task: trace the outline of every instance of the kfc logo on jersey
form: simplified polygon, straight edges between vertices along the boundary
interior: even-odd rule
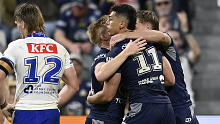
[[[29,53],[41,54],[44,53],[53,53],[57,54],[58,52],[57,53],[57,48],[56,44],[48,43],[38,43],[40,44],[32,43],[27,43],[27,45]]]

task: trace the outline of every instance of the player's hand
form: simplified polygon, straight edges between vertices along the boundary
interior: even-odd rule
[[[88,96],[92,96],[92,91],[90,90],[88,94]]]
[[[146,40],[142,40],[143,37],[141,37],[132,42],[132,40],[130,40],[130,41],[127,45],[125,49],[125,51],[126,51],[128,56],[132,55],[136,53],[145,49],[146,47],[144,46],[148,44],[147,43]]]
[[[15,109],[14,104],[8,104],[3,110],[2,108],[2,112],[3,114],[10,123],[11,121],[11,119],[9,118],[11,118],[13,113]]]
[[[92,91],[90,90],[87,97],[87,102],[90,104],[92,104],[90,100],[90,98],[92,95]]]
[[[110,49],[112,49],[117,43],[122,41],[126,39],[126,35],[124,34],[117,34],[113,36],[112,36],[110,40]]]

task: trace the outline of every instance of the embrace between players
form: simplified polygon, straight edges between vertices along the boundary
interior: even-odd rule
[[[186,119],[190,123],[199,123],[190,108],[192,104],[190,97],[186,90],[183,74],[178,54],[175,46],[170,36],[166,33],[160,33],[158,20],[154,13],[149,11],[136,11],[132,6],[125,4],[116,5],[111,8],[112,12],[109,16],[104,16],[92,24],[88,28],[88,34],[92,43],[98,45],[101,49],[96,56],[91,67],[92,86],[89,94],[87,100],[92,106],[90,113],[87,117],[85,124],[101,123],[99,124],[143,123],[151,123],[155,124],[168,123],[176,123],[181,124],[186,122]],[[14,115],[12,119],[13,123],[37,123],[60,124],[60,115],[58,109],[74,96],[79,89],[78,82],[73,64],[70,61],[69,53],[63,46],[45,35],[44,23],[42,15],[39,9],[36,5],[28,4],[24,4],[15,10],[15,20],[20,33],[24,39],[21,39],[11,42],[0,60],[0,105],[4,115],[10,121],[9,117]],[[16,105],[8,104],[5,100],[3,81],[7,75],[14,68],[17,78],[16,101]],[[61,78],[67,84],[58,95],[59,82]],[[124,112],[127,100],[129,104],[129,111],[125,117]],[[51,92],[47,94],[40,94],[38,89],[44,89]],[[39,115],[48,115],[46,116],[37,116]]]
[[[132,124],[136,123],[141,124],[147,123],[158,124],[176,124],[174,123],[181,124],[190,123],[197,124],[198,121],[191,108],[192,103],[186,89],[181,65],[177,50],[171,37],[167,33],[159,32],[159,20],[153,12],[141,10],[136,12],[134,8],[129,5],[123,4],[121,5],[117,5],[111,8],[112,13],[108,16],[104,16],[89,26],[88,33],[91,42],[100,47],[101,49],[95,58],[91,67],[91,71],[92,83],[91,90],[87,98],[88,102],[93,105],[85,123],[88,124],[98,123],[103,124],[111,124],[109,123],[118,124]],[[129,110],[126,116],[124,114],[126,103],[129,103]]]

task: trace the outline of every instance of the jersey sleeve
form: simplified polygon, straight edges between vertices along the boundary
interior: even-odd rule
[[[165,33],[170,37],[171,41],[171,42],[169,46],[173,46],[174,44],[174,42],[171,36],[166,32]]]
[[[119,54],[125,49],[127,44],[128,44],[129,40],[125,40],[125,41],[120,42],[117,44],[116,45],[111,51],[107,54],[106,61],[109,61],[114,58]],[[121,73],[122,68],[123,64],[122,63],[122,67],[121,65],[118,70],[117,69],[116,73]]]
[[[66,54],[65,63],[64,65],[66,66],[63,68],[67,69],[73,66],[74,66],[71,59],[70,60],[70,56],[68,52],[66,50],[65,56]]]
[[[16,53],[19,53],[15,51],[18,49],[14,46],[16,46],[15,42],[13,42],[9,44],[7,49],[5,51],[2,56],[2,58],[9,60],[14,67],[14,64],[16,60],[17,56],[16,58]]]
[[[103,57],[99,57],[96,61],[97,64],[102,62],[106,62],[106,54],[103,54]]]

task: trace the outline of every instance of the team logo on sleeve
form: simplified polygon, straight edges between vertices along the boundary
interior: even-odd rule
[[[124,50],[126,47],[128,43],[124,44],[123,43],[122,49]]]
[[[44,53],[53,53],[57,54],[58,52],[57,53],[57,48],[56,44],[48,43],[38,43],[40,44],[32,43],[27,43],[27,45],[29,53],[41,54]]]

